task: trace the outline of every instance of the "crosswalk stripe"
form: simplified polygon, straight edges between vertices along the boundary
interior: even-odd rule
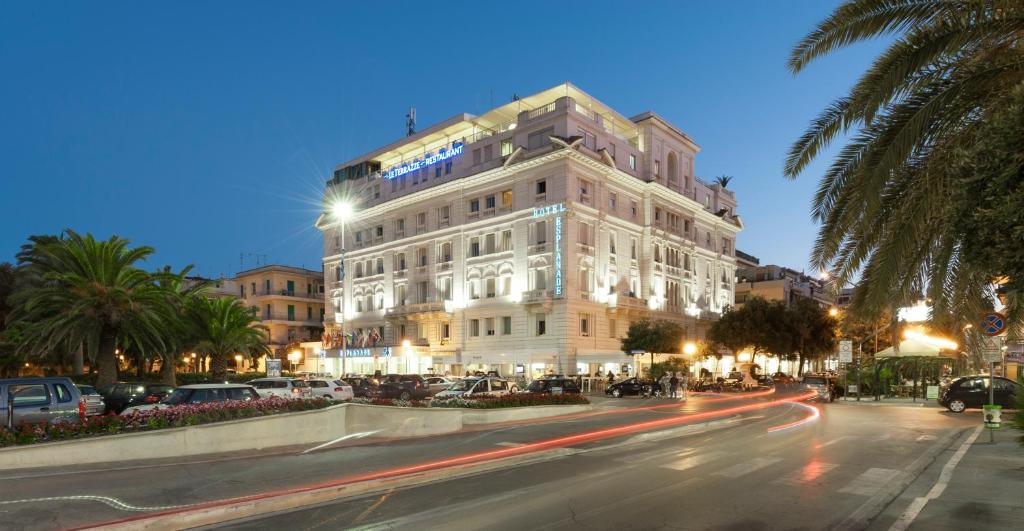
[[[683,471],[715,460],[725,455],[725,452],[719,451],[710,451],[687,456],[670,463],[660,466],[663,468],[667,468],[679,471]]]
[[[893,479],[899,474],[898,470],[879,468],[870,468],[840,490],[839,492],[844,493],[868,496],[874,495],[880,488]]]
[[[714,473],[713,475],[731,478],[736,478],[774,464],[782,460],[781,458],[769,457],[757,457],[745,462],[737,464]]]
[[[839,465],[817,461],[812,461],[804,466],[775,481],[775,483],[795,486],[799,486],[816,480]]]

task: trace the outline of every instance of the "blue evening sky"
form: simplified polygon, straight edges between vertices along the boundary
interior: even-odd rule
[[[66,227],[104,237],[117,234],[158,249],[151,266],[195,264],[198,272],[210,276],[236,273],[243,253],[247,269],[259,255],[270,262],[320,268],[321,236],[312,226],[324,181],[338,163],[401,137],[406,108],[416,105],[421,128],[460,112],[474,113],[568,80],[627,116],[653,109],[690,134],[703,147],[695,166],[701,178],[731,174],[746,227],[737,246],[767,262],[804,269],[817,230],[809,217],[809,201],[827,159],[820,160],[795,182],[781,178],[785,150],[816,113],[847,89],[880,48],[879,43],[864,44],[825,59],[794,79],[783,66],[791,46],[832,10],[833,2],[807,0],[708,2],[442,2],[438,3],[340,2],[0,2],[0,29],[0,260],[10,260],[29,234],[56,233]]]

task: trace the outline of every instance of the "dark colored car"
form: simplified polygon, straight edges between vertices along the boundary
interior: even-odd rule
[[[827,375],[803,375],[801,382],[805,387],[817,391],[819,398],[825,401],[830,402],[834,401],[839,394],[839,390],[835,384],[834,379]]]
[[[174,391],[174,387],[166,384],[150,383],[135,383],[119,382],[102,387],[98,391],[105,403],[105,413],[114,413],[119,414],[125,409],[133,406],[158,403],[166,396]]]
[[[941,391],[938,402],[953,412],[961,412],[970,407],[978,408],[989,403],[989,385],[990,377],[986,375],[977,375],[958,378]],[[994,403],[1005,408],[1015,408],[1017,398],[1023,391],[1021,385],[1011,380],[996,376],[993,384]]]
[[[367,377],[347,377],[342,380],[346,382],[352,387],[354,397],[369,397],[376,396],[376,392],[377,384],[371,379]]]
[[[642,395],[647,396],[661,396],[663,392],[661,385],[657,381],[643,380],[636,377],[634,377],[612,384],[606,388],[605,393],[614,397]]]
[[[404,400],[417,399],[424,399],[430,396],[430,390],[423,377],[417,374],[402,375],[396,374],[388,374],[382,378],[373,396],[381,398],[387,398]]]
[[[574,378],[544,378],[533,380],[526,388],[524,392],[540,394],[578,394],[581,392]]]

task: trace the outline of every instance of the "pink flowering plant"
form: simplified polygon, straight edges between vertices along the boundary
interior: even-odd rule
[[[302,400],[270,397],[255,400],[243,401],[212,402],[199,404],[185,404],[135,412],[122,416],[113,415],[89,417],[82,421],[53,424],[29,424],[18,426],[13,429],[0,428],[0,447],[64,440],[111,434],[128,433],[197,425],[223,421],[265,416],[293,412],[321,409],[337,403],[325,398]]]

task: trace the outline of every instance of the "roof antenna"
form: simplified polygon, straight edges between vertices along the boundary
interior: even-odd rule
[[[416,120],[416,111],[415,107],[410,107],[409,112],[406,116],[406,120],[407,136],[411,136],[415,134]]]

